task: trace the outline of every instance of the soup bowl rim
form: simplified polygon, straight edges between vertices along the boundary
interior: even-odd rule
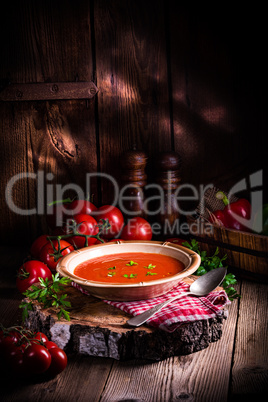
[[[191,275],[198,269],[201,261],[200,255],[184,246],[165,241],[127,241],[119,240],[116,242],[111,242],[94,245],[75,250],[62,258],[58,263],[55,270],[62,276],[67,277],[77,284],[90,289],[94,288],[113,289],[119,289],[147,287],[152,287],[161,285],[170,282],[175,282]],[[89,255],[89,257],[82,262],[90,260],[90,254],[93,254],[96,249],[102,250],[103,252],[114,249],[116,251],[107,255],[122,253],[122,249],[125,245],[129,245],[134,244],[137,249],[135,252],[147,252],[143,250],[152,246],[160,250],[165,250],[164,254],[168,256],[168,251],[174,251],[178,256],[188,259],[188,263],[183,270],[174,275],[165,278],[155,279],[149,281],[126,283],[110,282],[110,283],[84,279],[74,274],[73,271],[80,263],[72,266],[79,257],[84,253],[84,256]],[[153,251],[148,251],[148,253],[153,253]],[[176,258],[180,261],[182,259]]]

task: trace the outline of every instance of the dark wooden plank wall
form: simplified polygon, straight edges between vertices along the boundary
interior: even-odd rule
[[[49,185],[75,183],[86,191],[85,174],[99,171],[113,175],[117,179],[120,175],[120,155],[134,146],[147,152],[149,156],[148,172],[150,181],[154,181],[154,163],[160,151],[176,150],[181,156],[183,181],[197,186],[202,183],[213,183],[227,190],[239,180],[260,169],[264,169],[264,180],[267,184],[267,170],[265,140],[267,124],[264,114],[265,41],[263,17],[260,10],[223,10],[215,6],[194,8],[173,0],[135,1],[113,0],[70,1],[41,1],[28,0],[9,3],[1,14],[1,57],[0,76],[2,87],[9,82],[18,83],[94,81],[100,92],[91,100],[0,102],[1,118],[0,154],[1,158],[1,215],[0,219],[1,241],[7,244],[17,239],[17,233],[26,245],[39,234],[47,230],[44,216],[20,216],[9,209],[4,195],[7,182],[17,173],[43,171],[45,176],[51,172],[54,178],[46,180]],[[22,208],[34,208],[37,203],[37,180],[25,179],[15,185],[13,195],[15,203]],[[109,202],[112,195],[111,186],[106,180],[94,180],[91,189],[97,204]]]

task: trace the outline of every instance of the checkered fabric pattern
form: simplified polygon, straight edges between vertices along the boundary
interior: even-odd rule
[[[204,297],[185,296],[168,304],[147,321],[147,324],[168,332],[174,332],[181,324],[201,320],[212,318],[222,313],[223,308],[229,304],[231,304],[225,291],[221,290],[222,291],[215,291]],[[160,303],[172,297],[177,296],[184,292],[189,291],[190,285],[183,282],[181,282],[169,292],[162,296],[151,299],[138,301],[124,302],[120,302],[104,300],[104,302],[122,310],[127,313],[134,316],[138,315]],[[87,292],[74,283],[73,285],[87,295],[89,293]]]

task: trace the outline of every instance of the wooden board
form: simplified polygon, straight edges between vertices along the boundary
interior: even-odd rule
[[[6,4],[1,13],[0,36],[0,90],[9,84],[36,84],[69,83],[93,80],[99,89],[98,95],[88,101],[69,100],[53,101],[0,102],[0,146],[1,174],[0,192],[4,195],[8,179],[17,174],[42,172],[54,175],[54,179],[45,181],[52,186],[76,183],[85,191],[85,174],[96,171],[113,175],[116,180],[120,177],[119,163],[121,155],[135,145],[148,154],[148,183],[156,183],[155,173],[151,167],[159,152],[175,150],[182,156],[182,182],[199,186],[212,183],[223,189],[230,189],[235,183],[262,168],[264,201],[267,202],[267,185],[266,142],[267,122],[264,106],[266,97],[262,82],[267,70],[264,60],[265,34],[265,23],[259,23],[257,29],[247,30],[248,19],[266,18],[250,8],[242,19],[234,12],[221,10],[221,25],[218,12],[210,19],[211,9],[206,10],[203,3],[198,9],[174,0],[127,1],[123,0],[104,1],[58,2],[50,0],[15,0]],[[10,210],[3,195],[1,199],[0,235],[2,243],[9,244],[15,237],[28,244],[45,229],[44,216],[23,216]],[[35,207],[38,199],[36,179],[19,180],[13,194],[14,201],[20,208]],[[108,180],[100,178],[92,191],[97,204],[110,201],[112,196]],[[252,53],[248,58],[247,45]],[[186,207],[183,211],[189,211],[188,200]],[[261,54],[262,60],[256,63]]]
[[[191,323],[184,324],[171,334],[145,325],[134,329],[128,326],[127,321],[130,316],[118,309],[105,303],[99,299],[84,294],[71,286],[66,288],[66,292],[72,305],[70,322],[57,319],[55,309],[51,308],[44,310],[40,304],[35,303],[34,308],[26,322],[27,326],[33,330],[38,330],[46,333],[49,338],[69,353],[93,356],[109,357],[118,360],[126,360],[136,358],[142,359],[161,360],[170,356],[190,354],[208,347],[211,342],[215,342],[221,338],[223,322],[226,317],[225,310],[221,316],[207,320],[202,320]],[[194,278],[187,278],[186,282],[192,282]]]
[[[220,341],[212,344],[206,349],[196,353],[185,356],[178,356],[159,362],[147,362],[144,364],[140,361],[121,362],[115,361],[102,396],[102,401],[130,400],[151,402],[160,401],[185,401],[212,402],[219,401],[223,402],[227,401],[229,382],[230,368],[232,361],[232,354],[237,316],[237,300],[230,305],[228,312],[228,319],[223,329],[223,335]]]
[[[97,172],[97,150],[95,126],[95,98],[87,100],[35,100],[23,102],[0,102],[1,121],[0,126],[0,151],[2,179],[0,185],[1,195],[0,205],[3,213],[0,219],[2,231],[0,235],[2,243],[11,244],[14,237],[14,230],[21,239],[21,243],[28,244],[40,234],[46,233],[47,227],[44,213],[29,214],[22,215],[13,211],[9,207],[10,202],[4,198],[7,182],[17,174],[29,173],[33,175],[41,172],[44,176],[43,184],[34,177],[21,179],[13,186],[12,199],[15,205],[24,210],[36,208],[39,201],[46,206],[50,192],[53,199],[63,199],[70,195],[74,197],[75,191],[66,190],[64,195],[57,193],[57,189],[73,183],[81,188],[85,197],[89,196],[85,174]],[[18,83],[22,84],[64,82],[71,83],[84,81],[91,82],[94,76],[91,43],[90,12],[88,2],[56,4],[51,1],[27,2],[23,5],[17,1],[10,8],[7,6],[2,17],[8,21],[4,34],[1,38],[1,52],[0,78],[8,83]],[[98,193],[96,179],[92,179],[90,189],[96,202]],[[39,191],[43,186],[44,194]]]
[[[167,2],[170,46],[170,70],[172,86],[172,99],[174,142],[174,149],[182,155],[183,161],[182,165],[184,182],[197,186],[197,191],[201,191],[200,184],[216,183],[219,188],[228,190],[240,180],[255,172],[259,169],[266,169],[264,162],[266,148],[264,135],[256,140],[250,133],[264,133],[264,121],[261,117],[262,105],[256,100],[260,98],[262,74],[257,72],[253,54],[249,63],[245,58],[247,53],[245,49],[250,41],[260,48],[253,51],[257,54],[261,47],[261,42],[256,38],[261,38],[262,34],[254,30],[255,39],[251,36],[246,38],[249,33],[244,25],[246,20],[241,20],[236,12],[230,14],[227,10],[222,10],[220,16],[215,14],[215,18],[211,18],[212,9],[207,7],[203,4],[194,8],[185,3],[172,0]],[[252,94],[248,98],[246,89],[251,86],[250,81],[254,77],[260,76],[260,83],[252,85]],[[250,118],[256,114],[259,116],[257,129],[255,120]],[[223,29],[227,22],[228,30]],[[267,192],[264,185],[264,191],[267,199]],[[243,40],[239,37],[242,31]]]
[[[260,283],[253,287],[249,281],[244,281],[241,288],[241,292],[243,296],[241,300],[240,311],[238,318],[236,338],[234,351],[232,373],[232,388],[233,400],[242,400],[245,395],[252,395],[256,393],[262,394],[267,400],[268,364],[267,356],[268,348],[268,329],[267,325],[268,317],[268,298],[267,285]],[[256,323],[259,323],[257,332],[256,330]]]
[[[170,150],[171,144],[169,110],[168,76],[166,62],[162,63],[166,56],[165,19],[165,9],[163,1],[159,0],[137,1],[127,2],[119,0],[107,2],[102,0],[94,3],[96,61],[97,85],[99,89],[98,98],[98,115],[105,117],[99,119],[98,123],[100,155],[100,170],[111,175],[117,179],[121,177],[120,161],[123,154],[134,147],[151,155],[146,169],[150,171],[154,155],[163,150]],[[103,180],[102,200],[104,204],[113,202],[114,189],[109,180]]]

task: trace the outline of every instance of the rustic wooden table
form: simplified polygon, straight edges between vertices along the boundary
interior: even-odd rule
[[[263,401],[268,392],[267,359],[268,354],[267,335],[268,310],[267,305],[267,284],[263,281],[252,281],[240,278],[237,288],[242,295],[241,299],[233,302],[229,308],[229,315],[224,325],[222,338],[205,349],[190,355],[169,358],[159,362],[145,361],[131,361],[123,362],[106,358],[70,356],[68,365],[64,372],[56,378],[49,381],[28,381],[12,378],[8,372],[3,373],[0,380],[0,400],[7,402],[12,401],[121,401],[201,401],[210,402],[239,401],[246,396],[256,397],[259,401]],[[21,312],[18,306],[22,297],[15,288],[15,277],[16,269],[20,266],[25,250],[11,249],[1,247],[1,286],[0,321],[6,327],[21,321]]]

